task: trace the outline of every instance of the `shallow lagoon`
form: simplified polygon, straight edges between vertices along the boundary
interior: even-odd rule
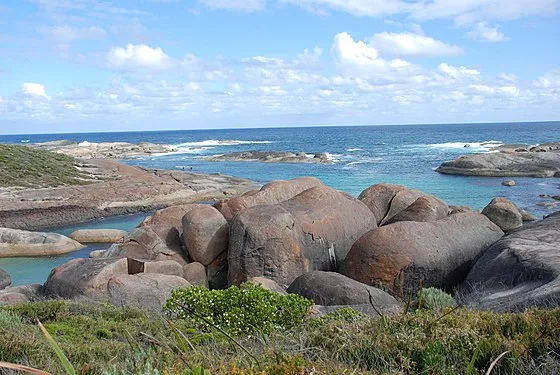
[[[92,244],[83,249],[70,253],[58,256],[36,257],[0,258],[0,267],[8,272],[12,279],[12,285],[14,286],[45,282],[52,269],[72,259],[81,258],[88,258],[90,251],[109,248],[110,244]],[[120,229],[129,231],[141,223],[149,213],[141,213],[139,214],[113,217],[63,228],[53,231],[67,236],[77,229]]]

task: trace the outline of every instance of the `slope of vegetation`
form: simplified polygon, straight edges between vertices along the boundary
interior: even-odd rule
[[[266,333],[247,335],[235,327],[232,331],[197,322],[197,318],[206,319],[215,311],[243,314],[232,301],[219,301],[202,294],[196,303],[206,300],[209,305],[204,312],[188,315],[189,307],[185,306],[186,318],[149,316],[139,311],[96,303],[55,301],[30,303],[0,308],[0,361],[29,365],[56,374],[65,373],[52,348],[41,334],[35,321],[39,319],[65,352],[79,374],[309,374],[484,374],[501,355],[492,370],[491,374],[560,374],[560,309],[534,310],[517,314],[500,314],[489,312],[479,312],[461,308],[445,308],[438,310],[416,309],[399,315],[372,318],[350,309],[344,309],[320,318],[308,317],[288,330],[284,324]],[[175,309],[185,301],[185,295],[176,294],[171,306]],[[265,298],[264,304],[275,303]],[[194,294],[189,297],[194,306]],[[280,312],[286,306],[278,306]]]
[[[34,149],[26,146],[14,145],[0,144],[0,187],[18,186],[29,187],[44,187],[77,184],[84,184],[83,179],[88,177],[85,174],[80,172],[75,166],[83,164],[78,160],[68,156],[47,151]]]

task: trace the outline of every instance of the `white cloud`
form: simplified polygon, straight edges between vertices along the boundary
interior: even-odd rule
[[[40,31],[54,39],[63,42],[69,42],[77,40],[92,39],[101,39],[105,38],[107,34],[103,28],[95,27],[80,28],[67,26],[58,26],[54,27],[46,27],[40,28]]]
[[[370,38],[370,45],[381,52],[397,56],[443,56],[458,55],[464,52],[462,48],[454,45],[450,45],[438,40],[420,34],[407,32],[401,33],[382,32],[376,34]]]
[[[253,12],[263,10],[266,6],[266,0],[199,0],[199,3],[209,8],[214,9],[222,9],[227,10],[249,12]]]
[[[499,30],[499,26],[490,26],[485,22],[480,21],[473,26],[472,30],[467,33],[467,36],[472,39],[477,41],[488,42],[500,42],[509,39]]]
[[[533,84],[535,86],[541,88],[547,89],[558,90],[560,95],[560,68],[549,71],[537,79]]]
[[[352,37],[346,32],[335,34],[332,50],[333,55],[340,61],[345,63],[349,63],[362,66],[369,66],[377,64],[379,55],[376,48],[366,45],[366,43],[362,41],[354,41]]]
[[[34,83],[29,82],[21,84],[21,89],[24,94],[33,96],[42,97],[49,99],[49,97],[46,93],[45,86],[41,84],[38,83]]]
[[[107,61],[110,67],[119,70],[163,70],[168,68],[175,62],[159,47],[153,48],[147,45],[141,44],[136,45],[132,44],[128,44],[126,48],[118,47],[112,47],[107,56]]]
[[[464,66],[455,67],[446,63],[441,63],[438,67],[439,71],[453,78],[469,77],[473,78],[474,77],[479,77],[480,73],[477,69],[470,69]]]

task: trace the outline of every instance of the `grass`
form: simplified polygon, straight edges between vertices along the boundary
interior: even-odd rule
[[[20,186],[27,187],[49,187],[54,186],[84,184],[84,179],[88,176],[80,171],[75,167],[84,164],[76,159],[68,156],[48,151],[34,149],[26,146],[14,145],[0,144],[0,187]]]
[[[560,309],[532,310],[517,314],[500,314],[489,312],[479,312],[461,308],[436,312],[422,309],[394,316],[386,316],[383,322],[348,310],[319,319],[308,319],[297,327],[268,334],[236,337],[243,350],[217,330],[198,330],[189,320],[179,319],[168,321],[162,317],[147,316],[138,310],[120,308],[100,303],[49,301],[0,307],[0,361],[23,364],[54,373],[64,373],[61,363],[35,322],[38,318],[80,374],[260,374],[484,374],[498,356],[507,351],[492,370],[492,374],[560,374]]]

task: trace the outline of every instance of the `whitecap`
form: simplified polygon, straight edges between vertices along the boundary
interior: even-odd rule
[[[273,142],[269,141],[257,141],[235,140],[218,140],[214,139],[212,140],[208,140],[192,142],[187,142],[174,145],[172,147],[179,148],[192,147],[225,146],[230,146],[252,144],[269,144]]]
[[[491,150],[504,144],[500,141],[490,140],[491,141],[473,142],[448,142],[432,144],[422,145],[417,145],[421,147],[426,147],[434,149],[448,150],[457,149],[463,149],[467,151],[480,152],[492,152],[497,150]]]
[[[87,141],[84,141],[78,144],[79,147],[88,147],[92,145],[93,144]]]
[[[22,143],[28,143],[31,141],[27,139],[23,139],[19,141]]]
[[[358,148],[350,148],[345,151],[352,152],[357,151],[361,151],[364,149]]]

